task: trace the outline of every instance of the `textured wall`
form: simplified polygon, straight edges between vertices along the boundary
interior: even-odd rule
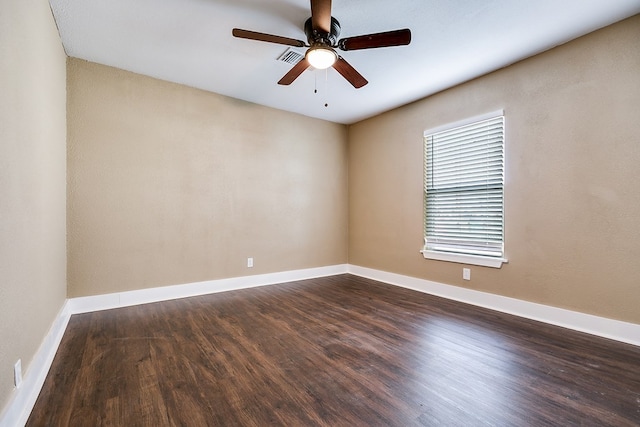
[[[23,373],[28,374],[30,362],[58,312],[62,307],[66,294],[65,191],[66,183],[65,64],[66,60],[47,0],[10,0],[2,2],[0,14],[0,410],[5,406],[13,390],[13,365],[18,359],[22,359]]]
[[[423,100],[350,127],[350,154],[349,173],[350,195],[350,263],[621,320],[640,323],[640,198],[638,194],[640,173],[640,15],[499,71]],[[509,262],[500,269],[472,267],[472,281],[462,281],[462,265],[424,259],[419,252],[422,246],[422,135],[426,129],[496,110],[504,107],[506,118],[506,252]]]
[[[239,276],[347,263],[348,213],[346,127],[280,111],[71,58],[68,69],[68,181],[68,268],[69,296],[73,297]],[[254,257],[255,268],[246,268],[246,257]]]

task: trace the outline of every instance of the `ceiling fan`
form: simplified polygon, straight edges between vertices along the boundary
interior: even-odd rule
[[[411,31],[406,29],[349,37],[338,40],[341,28],[338,20],[331,16],[331,0],[311,0],[311,17],[304,23],[304,31],[307,37],[307,42],[291,38],[234,28],[232,33],[235,37],[267,42],[298,47],[308,47],[304,58],[277,82],[281,85],[289,85],[306,70],[310,67],[321,69],[332,67],[356,88],[361,88],[369,82],[341,56],[337,54],[335,48],[344,51],[407,45],[411,42]]]

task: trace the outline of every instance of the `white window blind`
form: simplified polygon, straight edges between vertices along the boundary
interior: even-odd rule
[[[425,250],[452,253],[493,257],[503,257],[504,249],[503,193],[504,181],[504,116],[498,116],[434,133],[425,135],[425,174],[424,178],[425,204]]]

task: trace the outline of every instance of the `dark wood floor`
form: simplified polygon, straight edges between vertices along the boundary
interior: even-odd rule
[[[73,316],[28,424],[32,426],[425,426],[640,426],[640,348],[450,301],[348,275],[331,277]]]

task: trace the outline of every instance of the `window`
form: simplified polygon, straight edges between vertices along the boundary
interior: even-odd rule
[[[425,245],[422,252],[425,258],[495,267],[499,267],[505,262],[504,255],[504,117],[502,111],[461,123],[425,132],[424,147],[425,164],[424,179],[424,235]]]

